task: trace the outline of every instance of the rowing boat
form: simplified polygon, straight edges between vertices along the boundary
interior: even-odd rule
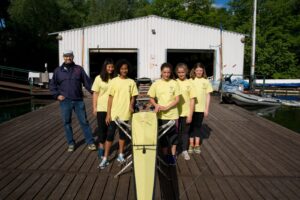
[[[157,118],[156,113],[150,112],[140,112],[133,114],[132,123],[132,138],[133,158],[134,174],[136,190],[136,195],[138,200],[149,200],[154,199],[154,193],[155,177],[156,165],[157,143]]]

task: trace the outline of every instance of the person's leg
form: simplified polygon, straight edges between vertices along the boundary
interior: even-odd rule
[[[98,149],[98,157],[101,158],[104,156],[104,147],[107,136],[107,128],[108,130],[105,120],[106,116],[106,112],[97,112],[97,116],[98,130],[97,134],[98,138],[97,137]]]
[[[201,131],[202,123],[204,115],[204,113],[203,112],[199,112],[198,114],[197,112],[197,117],[195,121],[196,121],[196,125],[194,134],[195,138],[195,143],[194,152],[199,154],[200,153],[201,153],[200,147],[201,143],[200,136],[201,138]]]
[[[106,140],[105,145],[105,149],[104,158],[107,158],[109,155],[110,149],[112,145],[112,143],[114,139],[115,133],[117,128],[117,124],[116,126],[115,122],[111,121],[108,127],[107,137]]]
[[[117,125],[113,121],[109,124],[108,128],[106,142],[105,141],[104,155],[102,160],[99,165],[100,168],[103,169],[108,165],[109,165],[108,158],[114,137],[117,127]]]
[[[70,100],[66,99],[60,102],[61,114],[63,122],[65,133],[65,135],[68,145],[75,145],[75,141],[74,141],[73,137],[72,122],[72,104]]]
[[[185,116],[182,120],[181,125],[182,123],[182,136],[181,134],[182,142],[182,149],[183,151],[187,151],[189,142],[189,138],[190,124],[187,124],[186,122],[186,118]]]
[[[83,101],[73,101],[74,107],[75,112],[80,123],[80,125],[83,131],[86,143],[89,144],[94,144],[94,140],[93,138],[91,129],[89,123],[87,119],[85,107],[85,105]]]

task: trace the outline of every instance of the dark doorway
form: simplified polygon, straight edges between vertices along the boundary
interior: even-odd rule
[[[186,63],[190,71],[197,62],[201,62],[205,67],[207,74],[208,77],[213,76],[214,72],[213,70],[214,66],[214,50],[195,50],[175,49],[168,49],[167,52],[167,62],[171,63],[173,65],[174,69],[178,63]]]
[[[103,64],[106,58],[110,58],[114,60],[115,64],[119,59],[124,59],[128,60],[131,65],[132,69],[130,71],[129,77],[133,79],[137,79],[137,50],[135,49],[91,49],[89,53],[90,72],[90,76],[92,80],[100,73]]]

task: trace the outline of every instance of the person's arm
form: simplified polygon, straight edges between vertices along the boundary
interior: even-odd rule
[[[133,113],[134,111],[134,110],[135,96],[132,96],[130,100],[130,112]]]
[[[206,98],[206,105],[204,113],[204,117],[207,117],[209,113],[210,99],[210,93],[207,93]]]
[[[191,123],[194,110],[195,102],[195,98],[191,98],[190,101],[190,111],[188,117],[187,115],[186,123],[189,123],[187,124]]]
[[[172,108],[178,104],[179,100],[179,96],[176,96],[174,101],[173,101],[167,106],[160,106],[160,110],[165,111],[166,111]]]
[[[160,111],[160,105],[156,103],[155,99],[151,97],[150,96],[150,100],[149,100],[151,104],[155,107],[154,112],[156,112],[156,113]]]
[[[97,103],[99,95],[99,93],[94,91],[93,94],[93,101],[92,99],[93,107],[93,113],[96,117],[97,113]]]
[[[109,125],[109,124],[111,121],[111,110],[113,98],[113,96],[109,95],[108,100],[107,110],[106,119],[105,120],[107,125]]]
[[[91,80],[86,73],[82,67],[82,74],[81,72],[82,77],[82,81],[83,85],[87,91],[89,91],[92,95],[93,91],[91,90],[92,84]]]
[[[58,87],[57,73],[56,70],[55,70],[52,78],[50,82],[49,87],[51,94],[52,94],[54,99],[57,100],[61,101],[65,99],[65,97],[64,96],[60,94]]]

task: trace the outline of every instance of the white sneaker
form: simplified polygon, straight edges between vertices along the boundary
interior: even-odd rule
[[[106,158],[103,158],[99,165],[100,170],[101,169],[105,169],[104,168],[109,165],[109,163]]]
[[[117,160],[119,163],[124,163],[125,161],[123,154],[119,154]]]
[[[183,151],[182,153],[182,157],[183,156],[185,160],[190,160],[190,157],[187,151]]]

